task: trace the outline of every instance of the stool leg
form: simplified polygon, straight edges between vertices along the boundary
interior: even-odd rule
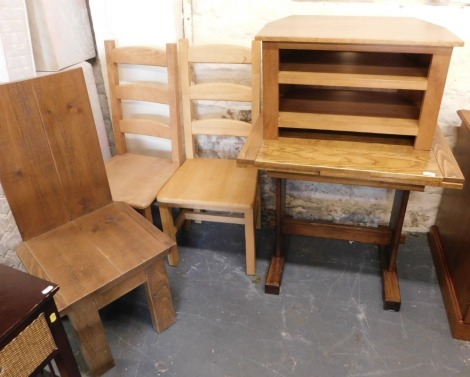
[[[159,208],[160,216],[162,224],[163,232],[171,239],[176,242],[176,230],[171,210],[171,207],[164,203],[159,203]],[[170,266],[177,266],[180,260],[177,245],[171,251],[168,257],[168,262]]]
[[[246,264],[246,275],[255,275],[256,271],[256,248],[255,235],[254,212],[254,208],[244,212],[244,218],[245,222],[244,226],[245,230],[245,242]]]
[[[87,300],[73,306],[68,315],[72,326],[75,331],[79,341],[82,354],[89,369],[93,376],[100,376],[115,366],[114,361],[106,334],[100,318],[98,310],[95,304],[92,300]]]
[[[150,267],[146,271],[147,280],[145,284],[145,287],[149,309],[152,318],[153,326],[157,332],[162,332],[174,323],[176,319],[176,316],[172,301],[171,293],[164,259],[160,258]]]
[[[153,218],[152,209],[152,205],[149,206],[143,209],[139,209],[138,212],[142,214],[147,220],[153,224]]]

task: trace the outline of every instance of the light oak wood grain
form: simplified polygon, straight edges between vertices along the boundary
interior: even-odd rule
[[[146,46],[125,46],[120,48],[112,50],[111,53],[111,60],[118,64],[144,65],[155,66],[166,66],[167,62],[167,56],[165,51]]]
[[[181,88],[186,155],[187,159],[157,194],[164,233],[175,240],[177,230],[186,221],[210,221],[244,225],[245,231],[246,272],[250,275],[255,274],[256,268],[255,237],[255,228],[259,215],[259,205],[260,193],[258,187],[258,170],[252,166],[238,168],[235,160],[199,158],[196,146],[197,135],[239,136],[247,137],[258,119],[260,110],[260,69],[261,55],[259,42],[254,42],[251,50],[241,46],[215,45],[189,46],[189,40],[183,39],[179,41]],[[198,100],[251,102],[252,123],[218,117],[205,116],[199,119],[193,108]],[[222,82],[216,77],[206,78],[207,82],[201,83],[196,80],[193,74],[194,66],[206,63],[221,66],[228,64],[233,68],[234,64],[242,64],[251,66],[251,85],[245,85]],[[179,261],[178,251],[174,250],[169,256],[169,265],[176,265]],[[180,215],[174,220],[170,209],[180,207]]]
[[[256,194],[256,185],[252,184],[256,181],[258,173],[256,168],[237,168],[235,160],[211,159],[199,158],[187,160],[158,194],[158,201],[162,203],[171,203],[176,207],[206,209],[232,211],[238,211],[253,208]]]
[[[110,184],[111,191],[113,198],[118,198],[135,208],[144,209],[149,206],[149,200],[151,204],[154,201],[158,192],[156,188],[161,188],[164,184],[174,173],[178,169],[178,164],[168,160],[161,160],[157,165],[153,156],[124,154],[110,160],[106,164],[106,169]],[[131,177],[140,177],[138,181],[128,179]]]
[[[203,44],[201,45],[193,45],[188,51],[188,60],[195,64],[201,63],[214,64],[251,64],[253,60],[252,50],[248,47],[226,44]]]
[[[295,137],[281,137],[276,140],[262,140],[248,147],[239,158],[239,163],[245,165],[252,165],[261,169],[293,175],[304,179],[347,184],[358,184],[377,187],[390,187],[421,191],[426,186],[447,187],[457,189],[462,189],[465,179],[440,129],[437,127],[431,151],[418,151],[411,145],[401,145],[383,142],[370,142],[357,139],[352,141],[332,138],[316,138],[302,139]]]
[[[181,133],[178,68],[176,44],[167,44],[165,49],[137,46],[117,47],[115,41],[109,39],[105,44],[110,100],[116,151],[116,155],[106,161],[106,171],[109,179],[113,200],[124,201],[136,209],[150,221],[152,221],[151,205],[155,202],[158,191],[183,161],[183,151]],[[128,151],[126,135],[137,135],[161,138],[169,140],[171,149],[169,158],[161,157],[169,154],[165,150],[153,150],[152,155]],[[163,83],[158,82],[124,81],[120,74],[122,66],[147,66],[166,70],[167,76],[167,81]],[[142,115],[128,114],[123,111],[123,104],[127,101],[150,103],[168,106],[168,117],[159,119],[146,117]]]

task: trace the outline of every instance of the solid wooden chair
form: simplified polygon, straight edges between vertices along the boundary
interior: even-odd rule
[[[178,76],[177,49],[176,44],[167,44],[165,50],[156,48],[135,46],[117,48],[114,40],[106,40],[105,44],[109,89],[109,94],[115,143],[115,156],[105,162],[113,200],[124,201],[136,209],[152,222],[151,206],[156,198],[158,191],[183,161],[183,149],[180,134],[180,102]],[[143,135],[147,141],[140,140],[140,146],[133,146]],[[126,78],[126,68],[128,73]]]
[[[77,335],[83,356],[93,375],[101,375],[113,366],[114,362],[98,310],[140,285],[145,285],[153,326],[158,331],[164,330],[176,320],[166,270],[166,256],[176,244],[128,205],[121,202],[113,202],[97,137],[82,70],[76,69],[29,80],[0,85],[0,180],[23,240],[16,251],[29,273],[60,285],[60,289],[54,298],[61,316],[67,315]]]
[[[252,167],[244,168],[237,167],[235,159],[207,158],[198,158],[196,144],[198,135],[213,135],[246,137],[250,132],[253,124],[258,118],[260,110],[260,45],[255,40],[251,49],[246,47],[227,45],[207,45],[190,47],[186,38],[179,41],[179,54],[186,160],[160,191],[157,197],[164,232],[175,241],[177,230],[185,220],[208,221],[242,224],[245,228],[246,258],[246,272],[250,275],[255,274],[256,268],[255,239],[255,223],[258,219],[259,203],[258,170]],[[250,123],[235,119],[221,119],[220,115],[213,119],[209,113],[201,117],[196,117],[197,101],[212,101],[251,102],[252,122]],[[251,65],[252,86],[231,82],[225,77],[212,78],[205,77],[204,82],[194,81],[194,65],[203,70],[203,65],[222,67],[230,67]],[[169,265],[177,265],[180,260],[176,248],[169,257]],[[182,209],[176,220],[173,219],[172,210],[175,207]],[[210,76],[213,71],[217,76],[217,70],[205,70],[204,76]]]

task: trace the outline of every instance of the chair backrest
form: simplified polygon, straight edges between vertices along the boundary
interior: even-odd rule
[[[140,46],[132,46],[116,47],[115,40],[106,40],[105,44],[110,100],[116,154],[125,154],[128,149],[126,134],[140,135],[162,139],[169,139],[171,146],[171,160],[181,165],[183,158],[183,151],[180,127],[181,115],[179,90],[177,45],[173,43],[166,45],[166,49]],[[152,72],[153,76],[151,79],[130,75],[124,77],[123,70],[130,68],[148,68],[160,69],[165,72]],[[134,112],[130,110],[125,111],[124,107],[125,103],[132,103],[135,108],[136,103],[162,105],[166,108],[162,111],[151,109],[147,112]]]
[[[81,68],[28,80],[0,85],[0,181],[23,239],[27,240],[112,202],[110,191],[82,69]]]
[[[197,155],[195,140],[198,135],[213,135],[246,137],[250,134],[252,127],[260,113],[260,72],[261,50],[259,41],[253,41],[251,49],[247,47],[231,45],[211,45],[189,46],[188,39],[180,39],[178,48],[179,52],[181,89],[186,158],[193,158]],[[209,113],[198,116],[198,101],[210,101],[215,102],[219,101],[251,103],[251,122],[235,119],[222,118],[221,114]],[[251,66],[250,78],[247,83],[235,82],[230,73],[233,68],[240,65]],[[197,77],[196,69],[204,72],[200,81]],[[225,65],[228,69],[227,74],[221,74]]]

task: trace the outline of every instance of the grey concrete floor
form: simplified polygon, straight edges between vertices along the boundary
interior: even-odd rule
[[[401,312],[388,312],[383,310],[378,250],[373,245],[304,237],[290,237],[287,260],[280,296],[264,294],[264,281],[274,243],[274,231],[264,230],[257,232],[258,257],[256,277],[245,275],[243,228],[237,225],[203,223],[194,225],[179,236],[181,262],[178,267],[168,267],[168,271],[177,318],[176,323],[163,333],[157,334],[152,327],[143,290],[139,288],[100,311],[117,365],[104,376],[248,377],[279,376],[319,377],[328,376],[373,376],[418,377],[470,376],[470,342],[454,340],[451,336],[427,241],[426,234],[410,235],[400,249],[398,263],[402,302]],[[84,376],[88,374],[69,324],[64,320],[77,359]]]

